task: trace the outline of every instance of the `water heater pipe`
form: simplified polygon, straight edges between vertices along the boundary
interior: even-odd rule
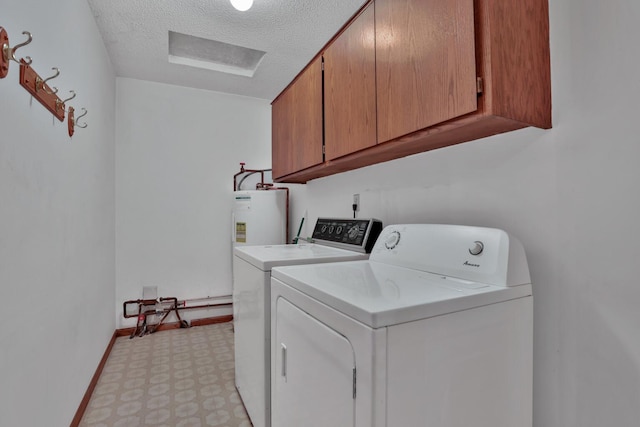
[[[243,174],[248,173],[260,173],[261,175],[261,180],[259,184],[256,185],[259,185],[261,184],[264,185],[264,173],[265,171],[269,171],[271,169],[245,169],[244,165],[246,164],[244,162],[240,162],[240,171],[234,175],[234,191],[238,191],[237,177]]]

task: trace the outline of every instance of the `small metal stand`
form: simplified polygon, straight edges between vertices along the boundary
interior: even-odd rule
[[[178,309],[178,300],[174,297],[167,297],[156,299],[142,299],[125,301],[123,304],[123,312],[125,318],[137,317],[137,322],[135,330],[130,334],[130,339],[137,335],[141,337],[148,333],[150,334],[156,332],[171,312],[175,312],[180,328],[189,328],[188,322],[180,317]],[[154,324],[147,323],[147,317],[153,315],[158,316],[163,314],[158,323]],[[129,314],[127,311],[127,305],[138,304],[138,314]],[[164,307],[166,303],[171,303],[168,308]],[[162,310],[158,310],[158,305],[162,306]]]

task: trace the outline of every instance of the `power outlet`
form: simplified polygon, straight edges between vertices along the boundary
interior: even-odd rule
[[[358,211],[360,210],[360,198],[359,194],[354,194],[353,197],[353,205],[355,205],[355,210]]]

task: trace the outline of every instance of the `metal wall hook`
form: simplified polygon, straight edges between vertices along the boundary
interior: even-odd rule
[[[56,110],[64,108],[65,103],[75,98],[76,96],[76,94],[74,90],[70,90],[69,92],[73,95],[68,98],[63,100],[56,99]]]
[[[31,43],[33,39],[31,33],[27,31],[23,31],[22,34],[27,36],[28,38],[26,41],[17,45],[12,48],[7,43],[3,44],[2,48],[4,59],[7,61],[12,60],[18,63],[21,61],[16,58],[15,53],[17,50]],[[28,56],[22,59],[27,65],[32,63],[32,58]]]
[[[72,94],[72,96],[68,98],[61,101],[63,104],[75,98],[76,96],[76,94],[74,90],[72,90],[68,91]]]
[[[76,118],[74,116],[74,109],[73,107],[69,107],[68,116],[67,121],[68,119],[68,133],[70,137],[72,137],[74,133],[75,127],[86,128],[87,124],[86,123],[78,124],[77,119],[83,117],[87,114],[87,110],[84,108],[82,108],[83,112],[81,115]]]
[[[6,30],[0,26],[0,78],[4,78],[8,75],[10,61],[14,61],[20,63],[29,64],[33,61],[28,56],[20,60],[16,59],[15,54],[16,50],[28,44],[33,40],[31,34],[26,31],[22,33],[28,35],[28,40],[12,48],[10,45],[9,38]]]
[[[85,123],[79,124],[77,120],[87,115],[88,111],[84,108],[82,108],[80,109],[84,112],[78,116],[74,119],[74,125],[77,127],[82,128],[86,128],[88,125]]]
[[[49,81],[58,77],[60,73],[60,70],[56,67],[51,67],[53,68],[51,69],[55,71],[55,74],[45,79],[44,80],[39,77],[37,77],[36,82],[36,91],[42,89],[46,92],[51,95],[56,94],[59,90],[55,87],[54,86],[50,92],[45,85],[46,85],[47,81]]]

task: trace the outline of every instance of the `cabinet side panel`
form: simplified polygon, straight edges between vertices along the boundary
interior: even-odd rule
[[[378,142],[384,142],[441,122],[475,111],[477,107],[474,20],[474,0],[377,0],[376,5],[376,59],[378,122]]]
[[[548,0],[522,0],[518,1],[478,0],[478,7],[482,9],[482,36],[485,40],[489,63],[485,65],[491,68],[491,79],[486,88],[492,98],[492,114],[515,120],[545,129],[551,127],[551,86],[550,67]]]
[[[329,160],[372,146],[376,144],[376,106],[374,5],[372,2],[327,49],[324,54],[325,62],[324,72],[325,84],[325,157]]]

